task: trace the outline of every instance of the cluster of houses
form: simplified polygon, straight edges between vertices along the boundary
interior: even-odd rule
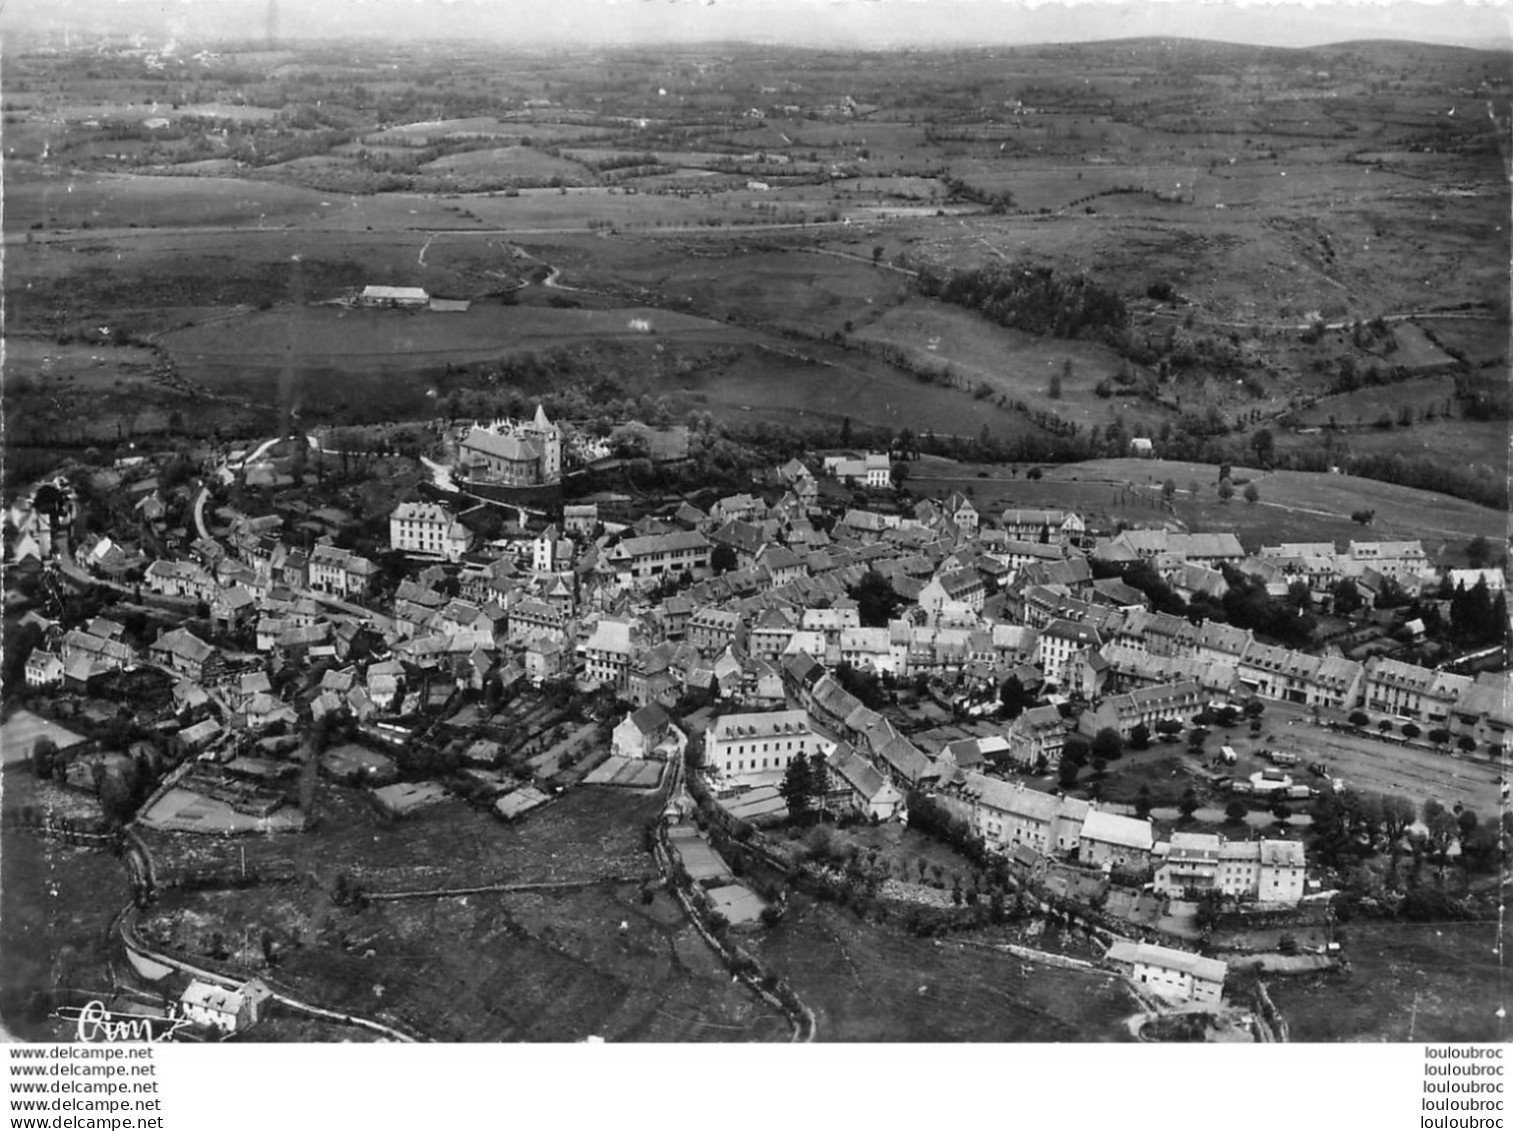
[[[1507,675],[1461,676],[1376,657],[1363,662],[1266,645],[1245,630],[1152,612],[1143,594],[1115,577],[1096,577],[1092,564],[1147,561],[1180,591],[1222,593],[1224,564],[1258,576],[1279,594],[1300,576],[1316,587],[1350,575],[1368,595],[1380,577],[1411,588],[1433,576],[1418,542],[1282,545],[1249,556],[1233,534],[1127,530],[1099,539],[1073,511],[1013,509],[985,517],[965,494],[920,502],[904,514],[820,507],[814,469],[793,459],[772,472],[765,494],[742,493],[622,525],[601,521],[594,503],[570,505],[559,523],[477,545],[452,508],[441,502],[402,502],[390,516],[391,544],[411,558],[409,575],[377,601],[378,563],[329,543],[288,539],[279,516],[236,517],[225,540],[196,539],[185,558],[147,563],[142,588],[160,598],[207,606],[214,629],[251,634],[254,665],[274,674],[287,665],[327,659],[329,670],[307,704],[284,703],[270,687],[246,682],[249,662],[180,627],[134,648],[117,623],[55,626],[24,668],[29,685],[47,688],[146,663],[174,673],[186,702],[199,687],[231,728],[259,729],[308,710],[371,719],[426,710],[444,689],[572,680],[582,689],[608,688],[635,710],[708,696],[736,710],[711,729],[706,764],[723,789],[778,781],[793,753],[825,753],[853,804],[868,814],[896,814],[907,791],[924,785],[999,796],[979,780],[985,764],[1054,771],[1069,732],[1110,727],[1125,736],[1164,719],[1186,720],[1215,697],[1250,696],[1417,719],[1484,743],[1503,743],[1513,720]],[[1012,676],[1033,702],[993,740],[925,752],[849,694],[834,673],[842,665],[898,679],[925,678],[986,709]],[[561,431],[539,412],[461,448],[472,476],[510,478],[494,441],[507,436],[534,460],[536,480],[560,474]],[[900,604],[886,623],[864,623],[852,591],[870,574],[884,578]],[[829,461],[828,472],[866,482],[887,463],[866,456]],[[1010,818],[974,810],[974,823],[992,840],[1014,845]],[[1070,850],[1054,821],[1023,842]],[[1074,723],[1060,709],[1069,699],[1083,704]]]

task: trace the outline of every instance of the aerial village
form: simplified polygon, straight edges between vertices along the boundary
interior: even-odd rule
[[[1097,943],[1094,963],[1119,973],[1154,1011],[1219,1010],[1237,969],[1321,969],[1339,961],[1339,870],[1312,851],[1326,817],[1320,798],[1418,791],[1397,832],[1427,840],[1429,857],[1485,858],[1500,842],[1459,817],[1480,796],[1412,782],[1495,782],[1513,721],[1508,675],[1446,651],[1440,664],[1416,663],[1443,624],[1492,622],[1503,601],[1500,569],[1441,570],[1418,541],[1243,545],[1233,533],[1115,526],[1059,509],[980,511],[966,492],[930,499],[898,489],[898,452],[835,449],[753,470],[748,489],[704,502],[560,490],[578,469],[614,460],[614,444],[537,409],[516,420],[434,422],[414,452],[354,441],[339,430],[181,456],[134,458],[37,483],[6,513],[7,600],[28,599],[6,652],[5,773],[38,779],[24,822],[83,839],[122,826],[212,837],[301,837],[318,779],[359,789],[394,822],[456,795],[522,827],[574,789],[621,788],[665,795],[663,846],[680,855],[689,911],[724,930],[759,930],[782,914],[781,901],[732,876],[721,853],[779,847],[824,823],[918,826],[994,863],[1031,910],[1084,924]],[[267,987],[197,979],[183,992],[180,1011],[223,1033],[253,1023]],[[918,875],[886,880],[891,898],[949,912],[988,900],[919,862]],[[349,485],[399,462],[422,480],[373,520]],[[1328,611],[1340,625],[1330,640],[1291,638],[1277,620]]]

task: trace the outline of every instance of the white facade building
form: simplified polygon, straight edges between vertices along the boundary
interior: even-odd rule
[[[807,712],[802,709],[728,715],[715,720],[706,733],[705,764],[727,784],[756,784],[779,780],[794,758],[828,753],[829,744],[812,729]]]

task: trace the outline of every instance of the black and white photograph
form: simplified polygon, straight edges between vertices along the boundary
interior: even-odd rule
[[[411,1127],[369,1091],[409,1063],[489,1081],[502,1044],[556,1047],[499,1075],[501,1111],[538,1089],[594,1093],[586,1045],[652,1046],[607,1112],[675,1119],[679,1057],[721,1083],[682,1111],[756,1127],[816,1094],[826,1119],[902,1097],[936,1120],[1001,1069],[1140,1128],[1182,1117],[1129,1095],[1168,1085],[1132,1066],[1106,1085],[1045,1044],[1099,1046],[1100,1063],[1159,1064],[1167,1081],[1286,1056],[1326,1076],[1346,1045],[1398,1046],[1404,1127],[1500,1127],[1505,1008],[1513,689],[1508,622],[1512,13],[1504,4],[929,0],[13,0],[0,11],[3,185],[3,711],[0,715],[0,1000],[11,1128]],[[207,1110],[182,1056],[244,1094],[249,1077],[327,1063],[364,1107],[290,1113]],[[1286,1119],[1286,1091],[1215,1092],[1238,1129]],[[729,1045],[852,1045],[845,1059],[755,1061]],[[1375,1063],[1338,1069],[1362,1092]]]

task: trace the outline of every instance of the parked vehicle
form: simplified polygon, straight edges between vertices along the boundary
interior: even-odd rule
[[[1268,752],[1268,756],[1273,763],[1279,766],[1292,766],[1298,764],[1299,760],[1299,756],[1294,753],[1274,750]]]

